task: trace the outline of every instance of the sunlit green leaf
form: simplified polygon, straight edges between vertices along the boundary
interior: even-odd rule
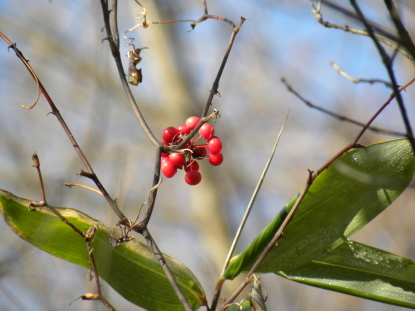
[[[415,308],[415,261],[398,256],[366,245],[351,241],[347,241],[335,249],[326,256],[313,261],[305,265],[295,269],[277,273],[289,279],[314,286],[374,300],[410,308]]]
[[[278,246],[273,248],[257,271],[259,273],[286,271],[297,268],[327,254],[342,243],[354,233],[360,229],[392,203],[403,191],[408,185],[413,176],[415,167],[415,161],[411,147],[407,139],[399,139],[352,150],[342,155],[316,178],[301,203],[293,218],[284,231],[284,237],[279,239]],[[226,279],[232,279],[242,272],[249,270],[262,251],[271,240],[285,216],[296,201],[295,197],[271,222],[244,251],[232,260],[222,277]]]
[[[155,257],[148,246],[134,240],[113,248],[109,241],[112,230],[81,212],[74,209],[56,207],[57,210],[78,228],[84,232],[95,223],[99,225],[92,242],[94,256],[97,266],[99,275],[110,285],[123,296],[130,301],[149,310],[183,310],[183,308]],[[89,259],[85,242],[81,236],[76,233],[46,208],[40,208],[35,211],[29,211],[27,206],[30,201],[17,197],[6,191],[0,190],[0,211],[10,229],[23,239],[37,247],[53,255],[86,268],[90,268]],[[189,269],[169,256],[164,255],[168,264],[191,307],[195,310],[206,303],[205,295],[203,289],[196,278]]]

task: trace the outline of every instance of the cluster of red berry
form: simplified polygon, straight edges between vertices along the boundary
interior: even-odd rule
[[[196,160],[208,159],[210,164],[214,166],[220,165],[223,161],[223,156],[221,152],[222,148],[222,143],[220,139],[214,135],[214,130],[212,124],[204,123],[199,130],[200,137],[194,140],[192,140],[182,149],[182,153],[162,153],[161,169],[163,173],[167,178],[171,178],[176,174],[178,169],[184,169],[186,173],[185,180],[189,185],[195,185],[201,182],[202,177],[199,171],[199,165]],[[168,127],[163,131],[162,138],[164,140],[163,145],[167,146],[180,144],[189,133],[196,127],[200,120],[198,117],[192,116],[187,119],[184,125],[180,125],[179,127]],[[207,140],[206,142],[199,145],[194,145],[201,139]]]

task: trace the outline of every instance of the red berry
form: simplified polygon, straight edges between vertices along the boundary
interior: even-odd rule
[[[170,144],[179,132],[177,128],[172,127],[168,127],[163,131],[162,135],[162,139],[166,142]]]
[[[186,121],[186,123],[185,121],[187,127],[189,131],[193,130],[199,122],[200,120],[201,119],[195,116],[191,116],[193,117],[189,117]]]
[[[180,168],[182,168],[185,162],[185,159],[183,155],[179,153],[171,153],[169,156],[170,162],[174,165]]]
[[[190,185],[195,185],[199,184],[202,178],[200,172],[196,171],[190,171],[186,173],[185,178],[186,183],[187,183]]]
[[[173,177],[176,173],[177,172],[177,168],[175,166],[169,159],[170,158],[163,158],[163,160],[161,166],[161,170],[165,176],[165,177],[169,178]]]
[[[164,157],[162,158],[167,157],[169,156],[169,153],[161,153],[161,157]],[[160,143],[164,145],[166,146],[169,146],[169,144],[165,142]]]
[[[223,157],[222,153],[217,153],[219,154],[210,154],[209,157],[209,163],[214,166],[219,166],[223,161]]]
[[[192,157],[196,159],[199,158],[203,158],[205,157],[207,153],[207,149],[205,147],[201,146],[196,146],[193,148],[193,152]]]
[[[184,167],[184,169],[186,172],[193,171],[198,171],[199,169],[199,165],[197,161],[191,160],[191,161],[186,163]]]
[[[222,149],[222,143],[220,139],[216,137],[212,137],[208,142],[208,146],[207,147],[211,154],[214,155],[220,153]]]
[[[208,139],[212,138],[214,135],[214,131],[213,126],[207,123],[204,123],[199,130],[199,133],[203,138]]]
[[[190,133],[190,131],[187,127],[186,125],[181,125],[177,128],[178,130],[181,134],[186,135]]]

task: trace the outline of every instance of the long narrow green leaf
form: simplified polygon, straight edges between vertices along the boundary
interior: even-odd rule
[[[273,248],[257,271],[259,273],[290,270],[299,267],[325,255],[365,225],[394,201],[405,189],[414,175],[415,161],[411,147],[407,139],[399,139],[349,151],[341,156],[316,178],[304,198],[293,218],[284,231],[284,237],[278,241],[278,246]],[[234,258],[222,276],[226,279],[232,279],[243,271],[248,271],[265,247],[271,240],[286,214],[292,207],[297,198],[294,198],[271,222],[243,252]]]
[[[98,224],[99,228],[95,234],[92,244],[99,275],[111,286],[124,297],[133,303],[150,310],[183,310],[182,306],[155,257],[148,246],[134,240],[114,248],[110,245],[110,235],[112,230],[78,210],[66,208],[55,207],[58,211],[77,227],[84,232],[92,225]],[[20,237],[37,247],[53,255],[86,268],[90,267],[85,240],[46,208],[40,208],[35,211],[29,211],[27,206],[30,201],[17,197],[6,191],[0,190],[0,211],[8,226]],[[169,256],[164,255],[168,264],[191,307],[196,310],[202,305],[206,304],[205,294],[199,282],[189,269]]]
[[[346,241],[326,256],[293,270],[276,272],[285,278],[310,285],[365,298],[409,308],[415,308],[415,261],[395,255],[385,251],[352,241]]]

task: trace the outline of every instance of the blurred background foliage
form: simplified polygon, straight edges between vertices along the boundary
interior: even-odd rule
[[[240,252],[269,221],[305,184],[308,169],[317,169],[355,137],[360,128],[337,120],[307,107],[290,93],[280,81],[283,76],[298,92],[314,103],[365,123],[392,92],[381,84],[354,84],[339,75],[329,64],[332,60],[354,77],[387,79],[387,73],[370,38],[326,28],[316,22],[308,0],[246,1],[224,1],[208,1],[209,13],[228,18],[238,23],[240,16],[249,17],[238,35],[220,83],[221,97],[215,97],[213,107],[222,114],[214,129],[224,143],[225,162],[218,168],[202,163],[203,180],[199,186],[191,187],[184,182],[184,175],[181,171],[172,179],[163,179],[149,229],[163,251],[187,265],[200,280],[210,299],[234,234],[288,111],[290,116],[275,157],[238,247]],[[133,217],[139,205],[146,200],[152,181],[154,161],[154,149],[137,122],[124,95],[107,42],[101,42],[105,36],[100,1],[14,1],[0,1],[0,28],[25,55],[53,99],[103,184],[129,217]],[[18,105],[32,105],[36,95],[36,85],[22,64],[3,42],[0,49],[0,126],[1,136],[0,187],[19,196],[35,200],[41,200],[36,171],[32,168],[31,155],[35,150],[40,158],[49,204],[77,208],[112,226],[117,220],[103,198],[89,191],[62,186],[67,181],[93,186],[90,181],[75,175],[84,167],[62,130],[43,97],[32,111],[22,109]],[[161,139],[161,131],[168,126],[179,126],[190,115],[200,115],[226,48],[232,28],[224,22],[208,19],[189,32],[189,23],[177,23],[139,28],[132,33],[136,47],[150,47],[142,52],[143,83],[131,89],[153,132]],[[87,271],[37,250],[18,238],[0,220],[0,310],[105,310],[98,302],[71,302],[84,293],[93,291],[94,283],[87,281]],[[395,307],[297,284],[273,275],[266,275],[261,278],[269,293],[268,310],[401,310]],[[389,209],[356,235],[353,239],[415,260],[413,188],[409,188]],[[197,19],[204,13],[201,1],[143,1],[150,22],[177,19]],[[367,17],[391,33],[395,31],[382,1],[363,0],[358,2]],[[133,1],[120,1],[118,21],[121,34],[136,24],[135,15],[142,11]],[[395,102],[374,122],[376,126],[404,132],[400,113]],[[393,64],[399,85],[403,85],[415,75],[413,63],[398,54]],[[333,23],[363,30],[362,25],[340,13],[323,6],[323,18]],[[414,35],[414,3],[409,0],[396,1],[408,30]],[[141,310],[126,301],[104,283],[105,296],[120,310]],[[403,95],[410,120],[415,121],[414,87],[409,87]],[[389,140],[389,136],[367,133],[360,143],[366,144]],[[226,284],[223,294],[228,296],[243,278]],[[350,9],[348,1],[332,1]],[[121,54],[126,55],[129,48],[121,47]],[[121,38],[122,45],[129,41]]]

